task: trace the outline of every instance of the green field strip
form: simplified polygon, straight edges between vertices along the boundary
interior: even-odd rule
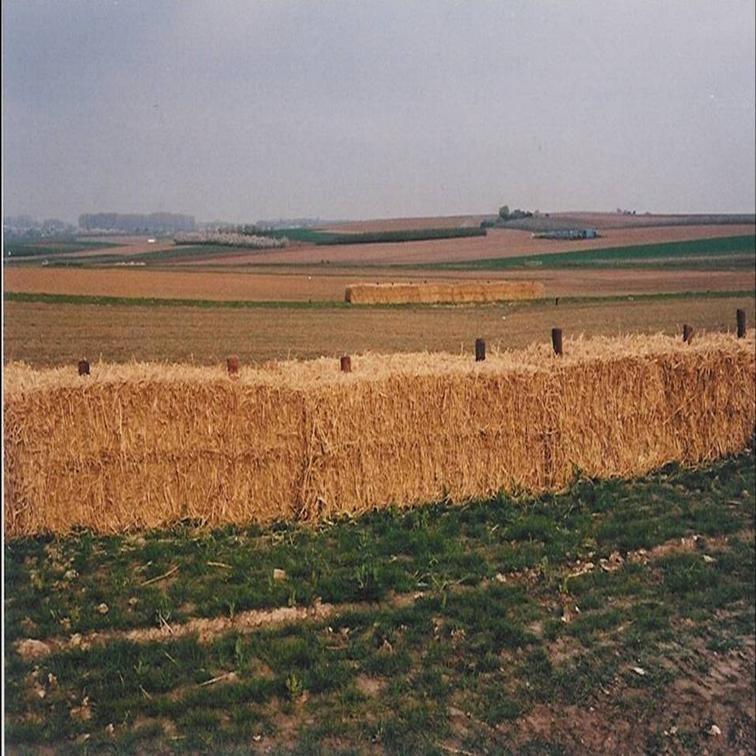
[[[18,257],[24,257],[31,258],[64,255],[82,251],[112,248],[120,245],[115,243],[101,242],[82,242],[74,241],[56,242],[52,241],[41,244],[26,242],[19,242],[8,241],[4,242],[3,257],[6,261],[14,260]]]
[[[747,254],[752,256],[756,254],[756,235],[742,235],[738,236],[620,247],[581,250],[478,260],[460,263],[442,263],[417,266],[431,269],[474,270],[523,269],[536,267],[552,269],[582,267],[586,266],[608,268],[624,266],[645,267],[661,260],[666,261],[666,265],[677,258],[742,258]]]

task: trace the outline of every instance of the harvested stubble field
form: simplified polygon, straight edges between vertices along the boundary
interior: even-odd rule
[[[547,344],[492,355],[476,364],[471,357],[436,354],[364,355],[353,360],[353,373],[342,374],[331,359],[244,368],[234,380],[222,369],[146,364],[119,365],[96,364],[92,376],[78,376],[73,366],[40,371],[14,363],[5,369],[5,526],[7,537],[69,532],[78,526],[105,533],[169,525],[188,518],[214,525],[296,519],[317,521],[393,505],[408,505],[443,499],[459,502],[500,492],[559,490],[581,469],[592,477],[639,475],[673,460],[691,465],[743,450],[753,434],[756,420],[754,330],[743,340],[724,334],[701,336],[687,344],[666,336],[566,341],[564,357],[555,357]]]
[[[216,753],[511,753],[595,754],[686,753],[733,754],[754,752],[754,456],[750,452],[694,471],[671,467],[644,479],[596,481],[578,476],[568,492],[534,499],[502,497],[457,508],[442,504],[406,511],[388,510],[319,527],[232,528],[210,531],[188,522],[172,530],[103,537],[84,532],[62,539],[35,538],[10,541],[5,549],[5,746],[21,752]]]
[[[471,353],[474,338],[484,337],[491,347],[516,348],[547,338],[552,326],[562,327],[566,335],[613,335],[630,332],[680,334],[684,322],[693,326],[697,332],[733,330],[735,308],[744,308],[750,324],[756,321],[756,302],[752,293],[720,297],[660,297],[608,300],[560,301],[558,308],[553,301],[480,306],[334,307],[219,307],[208,301],[194,306],[161,306],[73,304],[5,301],[5,360],[24,361],[37,366],[72,364],[81,357],[110,361],[178,361],[209,365],[222,363],[228,355],[237,354],[245,364],[275,359],[333,357],[345,353],[442,351]]]

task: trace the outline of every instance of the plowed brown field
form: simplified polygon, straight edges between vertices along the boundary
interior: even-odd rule
[[[727,291],[752,289],[754,285],[753,271],[704,271],[628,269],[622,271],[594,269],[491,271],[482,276],[480,271],[404,271],[398,276],[396,270],[362,269],[323,272],[321,268],[295,272],[230,272],[114,268],[98,269],[55,269],[36,267],[12,267],[4,271],[5,291],[67,295],[110,296],[139,298],[198,299],[226,301],[343,301],[347,285],[362,282],[408,282],[422,280],[454,281],[487,280],[530,280],[544,283],[547,296],[629,294],[689,291]]]

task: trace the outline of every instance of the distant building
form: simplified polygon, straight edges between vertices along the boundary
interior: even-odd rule
[[[568,240],[593,239],[599,236],[597,229],[593,228],[585,229],[568,229],[548,231],[533,233],[531,238],[545,239]]]

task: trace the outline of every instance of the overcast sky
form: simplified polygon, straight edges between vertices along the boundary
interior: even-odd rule
[[[276,217],[360,218],[490,212],[502,204],[540,210],[635,208],[639,211],[754,212],[754,0],[583,0],[338,2],[223,0],[3,0],[3,155],[4,215],[22,213],[75,221],[80,213],[99,211],[144,212],[163,210],[237,221]]]

